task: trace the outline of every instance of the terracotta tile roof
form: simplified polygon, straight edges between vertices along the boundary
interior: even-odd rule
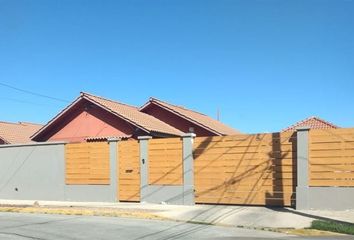
[[[110,139],[115,139],[124,140],[129,139],[133,136],[131,135],[122,135],[120,136],[98,136],[88,137],[84,139],[88,142],[108,141],[106,140]]]
[[[183,132],[152,116],[145,113],[139,111],[137,107],[121,103],[90,94],[86,93],[81,93],[84,98],[91,100],[107,109],[108,110],[120,116],[130,122],[134,125],[137,125],[142,128],[151,132],[155,132],[159,133],[170,134],[179,136],[183,135]]]
[[[5,143],[10,144],[17,144],[28,143],[32,142],[30,138],[31,135],[37,131],[43,126],[39,124],[30,123],[26,122],[13,123],[5,122],[0,122],[0,139],[3,139]]]
[[[231,135],[240,134],[240,132],[224,124],[219,121],[212,118],[206,115],[186,108],[181,106],[174,105],[158,99],[154,98],[150,98],[149,102],[140,108],[140,110],[142,110],[149,105],[149,104],[154,103],[160,106],[173,112],[179,116],[204,128],[219,135]]]
[[[317,117],[313,116],[298,122],[293,125],[286,128],[281,131],[283,132],[290,131],[294,131],[299,127],[310,127],[310,129],[334,129],[339,128],[339,127],[331,123]]]

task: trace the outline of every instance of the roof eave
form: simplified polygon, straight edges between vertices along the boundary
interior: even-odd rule
[[[76,98],[73,102],[66,107],[60,112],[52,119],[46,124],[42,127],[36,132],[32,135],[30,137],[31,140],[33,140],[39,136],[41,134],[53,123],[57,120],[67,112],[84,97],[81,94],[80,96]]]
[[[221,133],[202,124],[201,124],[193,119],[188,117],[173,110],[162,104],[154,99],[151,99],[138,110],[141,111],[142,111],[152,104],[155,104],[170,112],[171,112],[189,121],[207,130],[219,136],[222,136],[226,134]]]
[[[84,95],[81,97],[99,106],[105,110],[122,119],[137,127],[142,130],[146,132],[146,133],[150,133],[151,131],[140,125],[134,122],[120,114],[117,113],[106,107],[94,100],[90,98],[85,95]]]
[[[7,140],[2,137],[0,137],[0,141],[1,140],[6,144],[11,144],[11,143],[7,141]]]

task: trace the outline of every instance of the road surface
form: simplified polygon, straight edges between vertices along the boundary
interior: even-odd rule
[[[281,239],[287,240],[304,239],[312,239],[310,238],[301,238],[277,233],[236,228],[194,224],[166,221],[127,218],[107,217],[83,216],[49,215],[43,214],[0,213],[0,240],[7,240],[84,240],[92,239],[95,240],[114,240],[118,239],[131,240],[144,240],[151,239],[156,240],[179,239],[190,239],[237,240],[241,239],[250,240],[263,240],[270,239],[274,240]],[[328,238],[314,238],[317,239],[354,239],[350,237],[332,237]]]

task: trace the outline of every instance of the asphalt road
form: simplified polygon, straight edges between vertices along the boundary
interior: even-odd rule
[[[310,238],[300,238],[277,233],[236,228],[194,224],[182,223],[167,221],[148,220],[125,218],[103,217],[55,215],[35,214],[5,213],[0,213],[0,240],[60,240],[64,239],[71,240],[92,239],[96,240],[121,239],[127,240],[150,239],[158,240],[173,239],[194,239],[234,240],[243,239],[247,240],[284,239],[288,240],[299,239],[312,239]],[[317,239],[354,239],[350,237],[341,238],[333,236],[329,238],[314,238]]]

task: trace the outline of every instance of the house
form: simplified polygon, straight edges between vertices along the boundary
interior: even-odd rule
[[[51,120],[42,128],[32,136],[32,140],[41,142],[44,141],[62,141],[77,142],[101,140],[105,140],[110,137],[127,138],[135,138],[144,135],[149,135],[155,137],[166,137],[181,136],[183,133],[177,129],[147,114],[140,112],[137,107],[121,103],[86,93],[81,93],[79,97]]]
[[[308,127],[311,129],[335,129],[339,128],[339,127],[333,124],[318,117],[313,116],[306,119],[300,121],[282,130],[282,132],[294,131],[299,127]]]
[[[14,123],[8,122],[0,122],[0,144],[20,144],[33,142],[32,141],[30,137],[37,131],[42,127],[42,125],[33,123],[25,122]]]
[[[40,142],[45,141],[67,141],[72,142],[95,141],[104,141],[111,137],[125,138],[128,139],[148,135],[155,138],[168,137],[178,137],[191,130],[200,136],[229,135],[239,133],[227,126],[202,114],[166,103],[156,99],[152,99],[141,108],[129,105],[87,93],[81,93],[79,97],[33,135],[31,140]],[[167,111],[160,107],[155,106],[157,102],[170,107],[174,107],[174,112]]]
[[[240,132],[206,115],[186,108],[181,106],[174,105],[158,99],[154,98],[150,98],[148,102],[140,108],[140,111],[146,113],[155,117],[174,127],[183,132],[194,132],[198,136],[215,136],[232,135],[239,134]]]

